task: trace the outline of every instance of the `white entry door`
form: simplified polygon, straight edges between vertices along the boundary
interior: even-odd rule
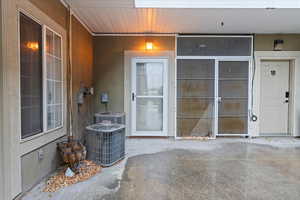
[[[261,68],[261,99],[260,110],[261,114],[260,119],[260,134],[263,136],[277,136],[288,135],[288,121],[289,99],[289,61],[266,61],[262,63]]]
[[[132,106],[132,136],[167,136],[167,115],[168,83],[167,79],[168,69],[168,64],[167,59],[136,59],[138,58],[132,60],[132,94],[131,98]]]

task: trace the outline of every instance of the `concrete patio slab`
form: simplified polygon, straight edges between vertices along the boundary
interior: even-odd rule
[[[167,139],[128,139],[126,143],[127,155],[126,159],[117,165],[109,168],[104,168],[101,173],[88,180],[62,189],[54,193],[47,193],[41,192],[45,185],[44,180],[22,198],[24,200],[57,200],[66,199],[70,200],[127,199],[231,199],[240,199],[254,200],[261,199],[297,199],[300,195],[300,176],[299,172],[300,166],[300,140],[292,138],[261,138],[253,139],[231,138],[218,138],[217,140],[201,141],[194,141]]]

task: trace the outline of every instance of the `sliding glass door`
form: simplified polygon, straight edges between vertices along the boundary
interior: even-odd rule
[[[248,88],[249,66],[249,61],[218,61],[218,67],[219,71],[218,76],[218,135],[243,135],[248,133],[247,129],[248,125]]]
[[[177,59],[177,137],[212,137],[217,136],[248,135],[248,110],[249,100],[248,96],[249,86],[249,60],[244,58],[222,59],[218,58],[212,59]]]
[[[188,59],[186,60],[178,60],[177,63],[177,134],[178,137],[204,137],[211,136],[215,135],[215,66],[215,61],[211,59],[195,60],[197,59]]]
[[[176,137],[204,137],[227,136],[248,135],[249,110],[253,108],[248,108],[249,102],[248,94],[250,86],[249,81],[251,76],[250,71],[250,65],[253,53],[253,39],[251,35],[245,35],[241,36],[235,35],[231,36],[211,35],[178,35],[176,44],[177,96],[176,94],[177,102],[176,114],[177,120],[177,128]]]

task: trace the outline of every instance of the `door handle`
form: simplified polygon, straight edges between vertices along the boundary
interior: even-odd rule
[[[222,101],[222,97],[218,97],[217,99],[220,104]]]
[[[284,103],[288,103],[289,101],[287,98],[284,102]]]
[[[285,92],[285,98],[289,98],[289,92],[287,92],[289,91]]]
[[[132,101],[136,100],[135,99],[135,95],[136,94],[132,93]]]

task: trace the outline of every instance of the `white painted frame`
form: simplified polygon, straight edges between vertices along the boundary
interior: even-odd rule
[[[170,50],[148,51],[144,50],[125,50],[124,53],[124,66],[123,64],[124,70],[124,110],[126,114],[126,136],[132,136],[131,125],[131,74],[132,58],[143,58],[164,59],[168,59],[168,114],[168,137],[172,136],[173,137],[175,136],[176,120],[175,116],[176,116],[175,112],[176,102],[174,98],[175,97],[176,89],[175,85],[176,83],[175,76],[176,78],[175,71],[175,52]]]
[[[63,39],[61,35],[48,26],[44,24],[39,20],[33,16],[23,9],[19,8],[18,11],[18,51],[19,59],[20,57],[20,28],[19,30],[20,24],[20,15],[21,13],[28,17],[40,25],[41,25],[42,29],[42,84],[43,82],[42,91],[43,101],[42,99],[43,106],[42,104],[43,112],[43,129],[40,133],[24,138],[21,137],[21,134],[19,135],[21,144],[34,139],[63,128],[64,126],[64,111],[65,113],[64,104],[64,56]],[[61,40],[61,59],[60,57],[61,63],[61,90],[62,104],[61,102],[62,110],[61,116],[62,118],[62,125],[53,129],[51,129],[47,130],[47,67],[46,42],[46,32],[47,28],[49,30],[58,36]],[[21,93],[21,85],[20,83],[19,89],[20,95]],[[19,65],[21,68],[21,59],[20,58],[19,60]],[[20,102],[20,109],[21,107],[21,100]],[[19,77],[20,79],[20,74]]]
[[[20,125],[19,126],[18,136],[20,144],[20,155],[23,155],[48,143],[65,135],[67,130],[65,126],[66,116],[66,108],[67,106],[65,101],[66,97],[64,91],[66,91],[66,53],[66,32],[64,28],[58,24],[29,2],[19,3],[17,3],[16,12],[15,12],[17,20],[17,43],[18,67],[20,67],[20,32],[19,28],[20,24],[20,13],[22,13],[36,22],[42,26],[42,40],[43,48],[45,47],[45,30],[46,28],[50,30],[56,34],[61,38],[61,54],[62,86],[62,126],[56,128],[51,130],[46,130],[44,119],[45,120],[44,114],[46,113],[45,107],[44,109],[45,103],[46,94],[44,94],[46,85],[44,81],[46,76],[45,71],[45,50],[42,51],[43,61],[43,107],[43,130],[40,134],[33,135],[23,139],[21,138]],[[19,80],[18,94],[20,98],[20,81]],[[18,101],[18,108],[22,107],[21,106],[20,101]],[[18,78],[20,79],[20,72]],[[19,116],[21,113],[19,110]],[[18,119],[21,120],[21,117]]]
[[[260,125],[259,127],[260,120],[259,115],[260,117],[260,99],[261,77],[261,65],[262,61],[266,60],[270,60],[274,61],[279,60],[287,60],[291,62],[290,70],[294,70],[290,77],[291,81],[290,82],[290,88],[291,96],[290,98],[291,102],[289,110],[289,127],[290,135],[296,137],[300,136],[300,124],[299,120],[300,106],[300,86],[299,88],[300,82],[300,51],[256,51],[255,54],[256,71],[255,76],[253,89],[254,91],[254,99],[253,97],[254,104],[254,108],[253,112],[258,116],[258,120],[255,122],[251,122],[251,136],[256,137],[260,137]]]
[[[131,73],[132,71],[131,80],[131,93],[135,95],[134,100],[134,101],[131,100],[132,104],[131,108],[132,118],[131,122],[132,132],[132,136],[167,136],[168,132],[168,79],[168,59],[148,58],[134,58],[133,57],[132,62]],[[158,96],[156,97],[152,96],[150,97],[158,98],[162,98],[163,100],[163,130],[161,131],[137,131],[136,128],[136,101],[138,97],[137,98],[136,85],[136,68],[137,68],[136,64],[140,62],[163,63],[163,96]]]
[[[214,111],[215,115],[214,122],[214,131],[212,139],[216,138],[218,136],[244,136],[242,137],[250,136],[250,119],[251,107],[252,97],[251,92],[252,88],[251,84],[252,80],[253,64],[253,56],[254,46],[253,35],[177,35],[175,39],[175,79],[176,85],[177,83],[177,60],[182,59],[197,59],[199,60],[204,59],[208,59],[215,60],[215,100]],[[219,69],[219,61],[249,61],[248,82],[248,117],[247,130],[247,134],[219,134],[218,131],[218,95]],[[251,38],[251,56],[177,56],[177,39],[180,37],[235,37],[242,38],[244,37]],[[175,139],[184,139],[184,137],[177,136],[177,90],[175,90],[175,126]],[[175,87],[177,88],[177,84]]]
[[[60,129],[64,126],[64,114],[65,110],[63,104],[64,106],[64,85],[63,72],[64,66],[63,59],[64,61],[63,52],[63,40],[62,36],[51,28],[45,25],[43,25],[43,93],[44,91],[43,101],[44,127],[44,133],[46,133],[54,131]],[[60,54],[61,58],[55,57],[55,58],[60,60],[61,62],[61,82],[60,80],[61,86],[61,104],[57,104],[60,105],[62,107],[61,110],[61,116],[62,122],[61,126],[56,127],[52,129],[47,130],[47,88],[48,90],[47,83],[47,62],[46,39],[46,33],[47,29],[60,38],[61,42],[61,50]]]

